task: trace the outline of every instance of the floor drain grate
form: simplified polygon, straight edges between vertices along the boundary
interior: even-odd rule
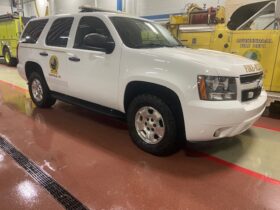
[[[3,137],[0,136],[0,147],[4,151],[16,161],[27,173],[43,187],[62,205],[67,209],[80,210],[89,209],[86,207],[72,195],[53,179],[42,170],[36,164],[31,161],[24,155],[19,151]]]

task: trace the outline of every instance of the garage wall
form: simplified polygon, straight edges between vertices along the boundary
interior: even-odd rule
[[[179,13],[183,12],[187,4],[195,3],[202,7],[206,3],[206,7],[215,6],[219,5],[226,6],[228,15],[238,7],[242,5],[254,2],[262,1],[264,0],[199,0],[24,0],[24,9],[26,16],[36,16],[37,14],[34,1],[38,2],[37,3],[38,11],[40,16],[44,16],[46,9],[47,2],[49,2],[50,12],[51,15],[65,13],[75,13],[79,11],[78,8],[79,6],[84,5],[97,6],[97,7],[109,10],[116,10],[120,6],[120,2],[122,3],[122,7],[125,12],[132,15],[139,16],[143,16],[155,20],[164,18],[168,18],[170,14]],[[9,0],[0,0],[0,14],[5,14],[10,11]]]
[[[150,18],[155,18],[156,20],[156,16],[170,14],[179,13],[183,12],[187,4],[194,3],[198,4],[199,6],[203,7],[204,4],[206,4],[206,7],[221,5],[224,5],[226,0],[162,0],[158,1],[152,0],[154,1],[148,0],[127,0],[131,2],[133,1],[134,6],[133,8],[129,7],[127,10],[128,13],[140,16],[150,16]]]
[[[33,16],[37,16],[36,11],[36,10],[34,2],[27,2],[29,3],[25,3],[23,7],[25,15],[25,16],[29,16],[29,17]]]
[[[10,5],[9,0],[0,0],[0,15],[7,14],[7,13],[11,13],[11,9]]]
[[[139,16],[151,16],[171,14],[183,12],[187,4],[194,2],[198,4],[202,7],[205,3],[207,7],[220,5],[224,5],[226,0],[66,0],[49,0],[50,12],[51,15],[65,13],[74,13],[78,12],[79,6],[84,5],[97,6],[97,7],[109,10],[116,10],[118,6],[117,2],[122,2],[122,6],[125,11],[129,14]],[[46,4],[47,0],[31,0],[25,0],[24,8],[26,16],[32,16],[36,15],[36,10],[34,4],[35,1],[37,2],[38,8],[40,10],[40,4]],[[45,12],[39,11],[40,16],[44,15]],[[6,0],[0,0],[0,6],[2,1]],[[236,1],[242,1],[238,0]]]
[[[219,5],[217,4],[223,5],[225,1],[226,0],[194,0],[164,0],[158,1],[152,0],[138,0],[139,10],[139,15],[142,16],[149,16],[166,14],[170,14],[183,12],[187,4],[191,3],[195,3],[203,7],[204,4],[206,4],[206,7],[215,6]]]
[[[97,4],[99,8],[103,8],[109,10],[116,10],[117,8],[117,0],[97,0]]]
[[[69,13],[76,13],[80,10],[78,8],[82,5],[96,6],[97,4],[97,7],[102,8],[109,10],[116,10],[117,6],[117,1],[115,0],[67,0],[67,4],[65,3],[66,1],[64,0],[49,0],[51,10],[50,10],[52,15],[56,14]]]
[[[11,7],[7,6],[0,6],[0,15],[8,13],[12,12],[11,11]]]
[[[23,6],[25,15],[26,16],[30,17],[35,16],[41,16],[39,17],[45,16],[45,15],[47,11],[48,1],[46,0],[32,0],[34,1],[26,1]],[[36,6],[37,3],[37,9],[36,11]],[[35,5],[35,1],[36,1],[36,3]]]
[[[166,14],[171,14],[183,12],[185,7],[188,3],[192,3],[194,2],[202,6],[205,4],[209,7],[212,6],[217,6],[219,2],[219,4],[224,5],[225,0],[122,0],[123,4],[123,9],[129,14],[139,16],[152,16]],[[65,0],[49,0],[51,5],[53,6],[53,14],[66,13],[73,13],[78,11],[78,7],[85,4],[93,6],[97,4],[97,7],[109,10],[117,10],[117,2],[120,0],[67,0],[67,4],[65,4]]]
[[[84,5],[88,5],[93,6],[95,5],[95,1],[93,0],[67,0],[67,4],[65,0],[50,0],[49,2],[51,10],[51,15],[66,13],[75,13],[79,11],[79,9],[78,11],[79,6]]]

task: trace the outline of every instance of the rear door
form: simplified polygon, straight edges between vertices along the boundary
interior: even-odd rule
[[[19,63],[18,65],[20,70],[19,72],[24,79],[25,77],[25,68],[26,62],[31,62],[38,63],[42,68],[44,71],[44,67],[43,63],[44,61],[39,54],[41,51],[42,46],[41,41],[44,33],[42,32],[44,31],[46,32],[49,19],[37,19],[39,20],[34,20],[30,21],[23,32],[19,43],[18,54]]]
[[[67,54],[69,49],[67,46],[69,39],[69,35],[74,21],[74,17],[62,17],[55,19],[52,23],[44,41],[43,47],[40,51],[39,54],[41,58],[41,63],[43,63],[44,69],[44,73],[49,86],[52,91],[58,92],[64,94],[69,94],[68,87],[68,75],[69,73],[67,68],[68,56]]]

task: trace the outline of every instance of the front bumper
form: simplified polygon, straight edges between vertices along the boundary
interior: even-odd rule
[[[266,107],[267,97],[267,93],[263,90],[261,94],[257,99],[250,101],[246,102],[234,101],[224,101],[218,102],[214,101],[203,101],[199,100],[190,102],[185,108],[184,113],[186,136],[187,140],[192,142],[199,141],[204,141],[218,139],[226,137],[231,137],[242,133],[248,129],[260,118]]]

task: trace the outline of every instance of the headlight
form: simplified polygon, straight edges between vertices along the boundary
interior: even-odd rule
[[[237,98],[237,94],[236,79],[233,77],[229,77],[209,76],[198,76],[198,86],[200,98],[202,100],[216,101],[231,100],[236,100]]]

